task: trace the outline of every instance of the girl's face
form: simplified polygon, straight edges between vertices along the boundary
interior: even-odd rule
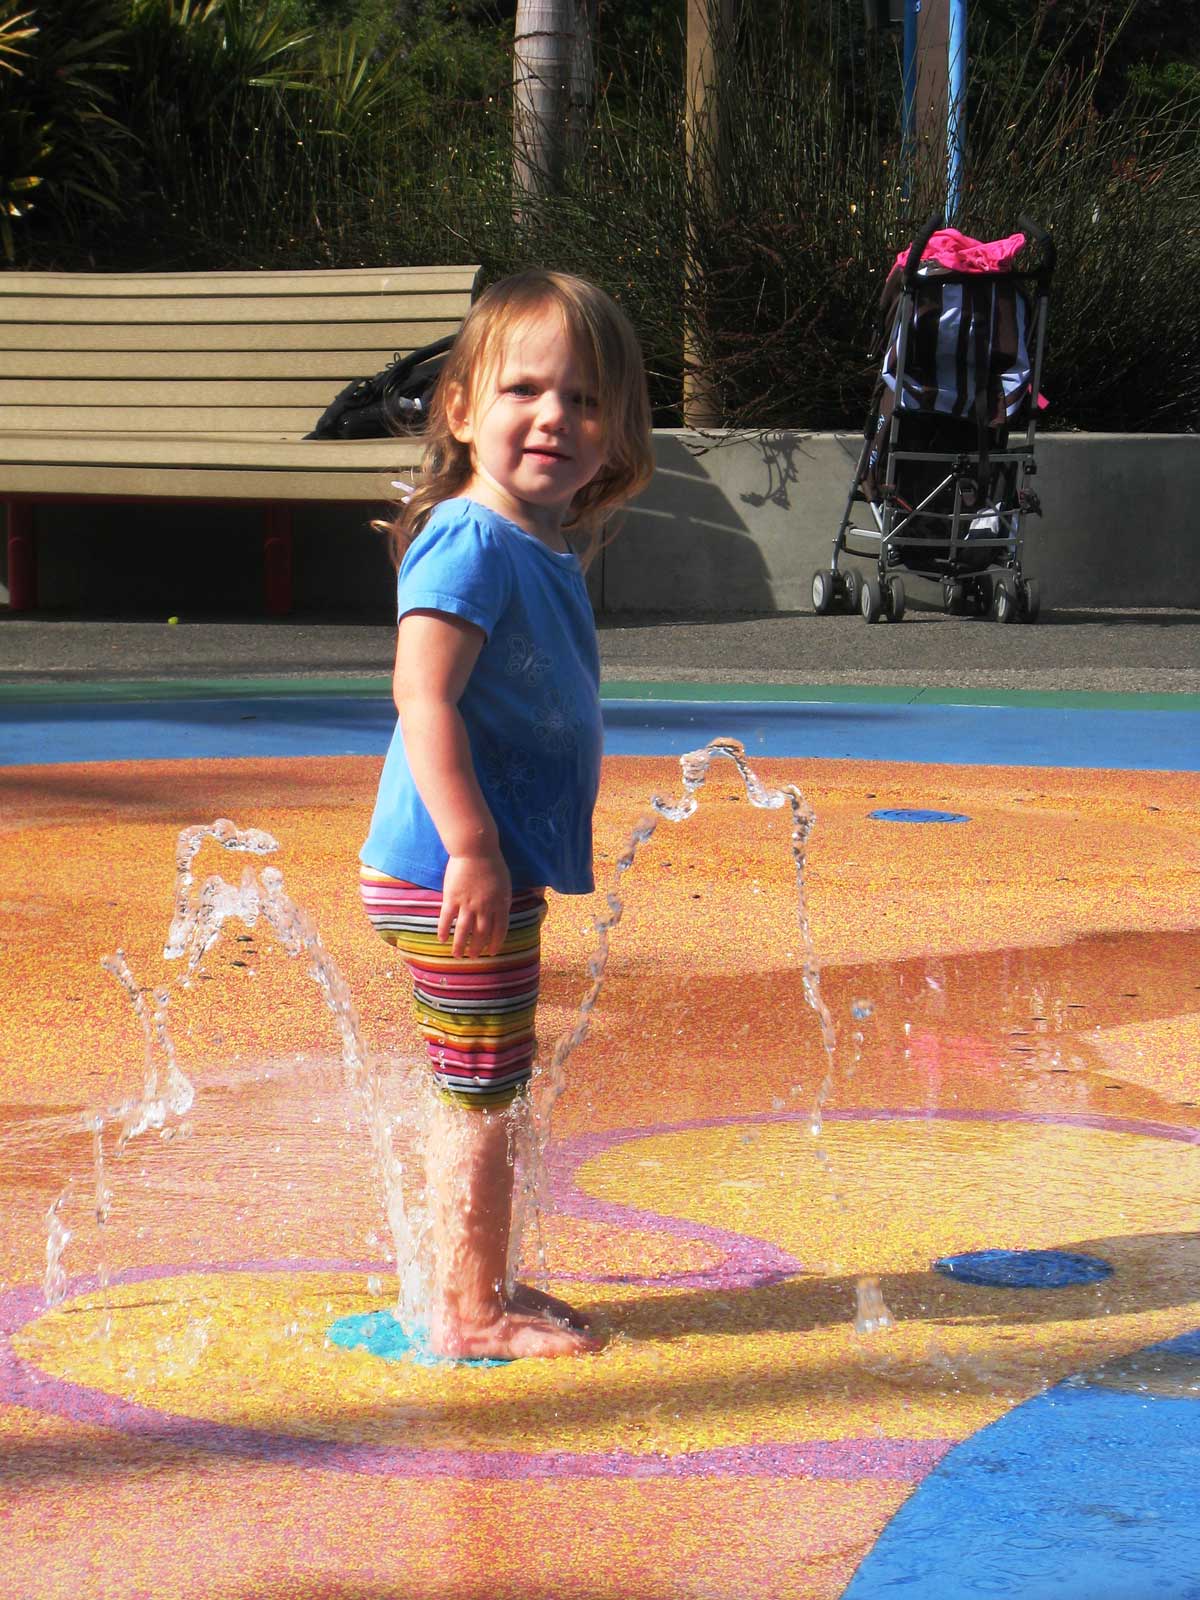
[[[597,474],[606,460],[593,367],[567,335],[560,312],[551,306],[524,319],[509,331],[495,361],[478,378],[470,395],[457,388],[448,396],[447,417],[453,436],[470,447],[473,475],[464,492],[513,521],[556,549],[566,548],[560,531],[576,494]]]

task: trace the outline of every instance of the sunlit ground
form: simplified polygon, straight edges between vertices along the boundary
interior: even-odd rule
[[[379,763],[351,758],[19,768],[3,774],[0,919],[7,983],[0,1052],[0,1465],[6,1504],[6,1591],[18,1597],[117,1596],[607,1600],[835,1596],[872,1593],[870,1553],[901,1506],[919,1507],[964,1442],[1080,1373],[1097,1393],[1133,1395],[1148,1418],[1199,1393],[1196,1361],[1146,1349],[1200,1329],[1200,1120],[1195,775],[783,761],[754,763],[766,783],[799,783],[816,813],[805,878],[820,992],[838,1036],[831,1060],[802,982],[804,951],[785,813],[752,810],[731,767],[715,769],[690,822],[661,824],[626,877],[605,988],[556,1114],[545,1223],[549,1287],[590,1310],[610,1339],[598,1358],[483,1370],[398,1364],[328,1344],[331,1323],[395,1299],[368,1143],[345,1088],[333,1023],[301,966],[273,948],[269,932],[233,927],[167,1014],[196,1105],[118,1151],[108,1128],[99,1191],[87,1113],[137,1096],[148,1068],[141,1026],[101,958],[121,947],[140,985],[174,984],[160,951],[171,914],[176,833],[221,815],[276,835],[287,891],[308,910],[354,994],[371,1048],[392,1057],[396,1105],[417,1050],[398,964],[361,918],[354,869]],[[544,935],[543,1050],[573,1021],[603,899],[556,901]],[[674,760],[610,758],[597,823],[603,881],[652,793],[680,792]],[[934,1270],[936,1260],[979,1251],[1068,1253],[1112,1269],[1088,1281],[1047,1288],[971,1283]],[[65,1242],[66,1297],[48,1308],[42,1292],[51,1206]],[[921,1600],[943,1594],[938,1523],[924,1518]],[[890,824],[869,813],[904,806],[954,813],[963,823]],[[1029,1539],[990,1557],[984,1577],[1031,1571]],[[854,1324],[876,1285],[894,1325],[866,1333]],[[216,850],[197,864],[235,879],[243,863]]]

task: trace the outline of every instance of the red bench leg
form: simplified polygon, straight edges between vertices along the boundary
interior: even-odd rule
[[[11,612],[19,612],[35,609],[37,605],[37,561],[32,506],[24,502],[6,501],[9,605]]]
[[[290,614],[293,604],[292,559],[292,514],[289,506],[270,506],[265,509],[264,526],[264,576],[265,606],[268,616],[282,616]]]

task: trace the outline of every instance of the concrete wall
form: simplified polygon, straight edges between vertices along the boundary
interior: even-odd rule
[[[682,431],[657,434],[658,474],[591,575],[592,598],[604,610],[686,614],[789,611],[809,608],[813,568],[827,564],[857,458],[857,437],[789,431],[715,440]],[[1200,436],[1046,435],[1037,442],[1038,477],[1034,480],[1046,514],[1027,523],[1026,572],[1041,579],[1046,606],[1200,606],[1196,503],[1200,496]],[[256,616],[262,605],[261,521],[253,508],[176,505],[127,506],[100,503],[37,507],[41,608],[90,615]],[[394,583],[383,540],[367,526],[379,507],[309,504],[296,509],[295,574],[297,611],[315,617],[389,620]]]
[[[801,610],[810,607],[813,569],[829,563],[833,535],[839,526],[862,440],[857,436],[787,432],[735,437],[714,447],[700,435],[662,432],[656,439],[659,470],[654,482],[631,510],[619,538],[604,552],[602,595],[605,609],[692,612]],[[1041,498],[1044,516],[1026,519],[1025,571],[1041,581],[1045,603],[1054,606],[1200,606],[1200,539],[1196,538],[1200,492],[1200,436],[1063,435],[1040,436],[1036,449],[1038,473],[1031,483]]]

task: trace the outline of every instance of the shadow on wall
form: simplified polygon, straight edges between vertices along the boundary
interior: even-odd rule
[[[838,524],[854,462],[838,439],[788,431],[713,438],[685,431],[655,433],[656,477],[630,510],[620,536],[604,553],[602,605],[607,612],[646,611],[674,613],[768,613],[793,610],[808,603],[813,561],[820,555],[827,562],[833,532]]]
[[[786,430],[756,435],[707,436],[683,431],[656,432],[657,477],[629,514],[624,532],[605,555],[603,603],[604,610],[702,614],[765,613],[810,609],[812,572],[829,565],[834,534],[841,522],[862,442],[859,434],[810,434]],[[1196,436],[1041,435],[1037,441],[1038,488],[1045,516],[1027,519],[1024,568],[1041,581],[1049,605],[1081,607],[1193,607],[1200,603],[1200,567],[1189,539],[1200,442]]]
[[[676,612],[726,608],[737,611],[773,611],[776,607],[767,563],[739,503],[743,497],[725,487],[718,469],[728,445],[703,450],[703,440],[668,433],[655,438],[657,469],[653,481],[626,514],[618,539],[603,551],[602,608],[607,611],[650,610]]]
[[[754,441],[761,453],[764,471],[764,483],[762,489],[752,487],[739,493],[739,499],[744,505],[756,509],[771,505],[785,511],[794,509],[788,492],[800,482],[797,454],[802,442],[802,436],[789,432],[774,431],[761,433]]]

